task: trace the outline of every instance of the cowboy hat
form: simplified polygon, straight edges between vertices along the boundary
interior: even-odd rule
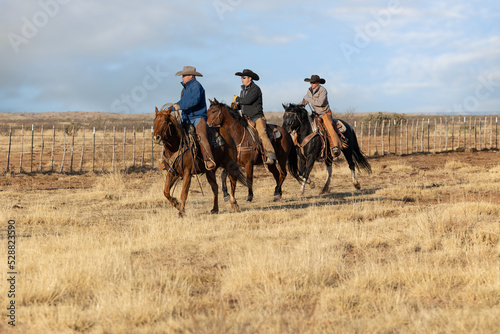
[[[252,71],[248,69],[245,69],[241,72],[236,72],[235,75],[238,76],[247,76],[251,77],[254,81],[258,81],[259,80],[259,76],[255,73]]]
[[[186,75],[190,75],[203,77],[203,75],[201,73],[197,72],[195,67],[189,66],[184,66],[182,71],[177,72],[176,75],[177,76]]]
[[[327,81],[326,80],[317,75],[311,75],[311,78],[305,78],[304,81],[312,83],[315,83],[320,82],[318,83],[323,84]]]

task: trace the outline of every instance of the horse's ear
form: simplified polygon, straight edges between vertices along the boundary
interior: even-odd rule
[[[158,114],[159,112],[158,108],[156,106],[155,108],[155,114]]]
[[[282,103],[282,105],[285,111],[287,108],[283,103]]]
[[[213,102],[210,98],[209,101],[211,106],[213,103]]]
[[[215,97],[214,98],[214,104],[220,104]]]

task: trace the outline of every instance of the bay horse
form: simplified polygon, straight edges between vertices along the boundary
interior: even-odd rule
[[[234,211],[239,211],[239,207],[234,196],[237,180],[246,185],[246,180],[242,169],[236,162],[237,151],[235,143],[227,131],[215,129],[209,127],[207,132],[217,168],[211,171],[207,171],[204,164],[196,134],[189,134],[190,130],[183,127],[169,109],[160,111],[156,107],[153,132],[153,141],[158,144],[163,143],[164,151],[162,158],[167,171],[164,190],[164,195],[167,199],[179,212],[179,216],[183,216],[192,176],[196,174],[205,174],[214,196],[214,201],[211,213],[218,213],[218,188],[215,173],[216,169],[221,165],[229,175],[231,186],[230,203]],[[180,202],[170,194],[171,188],[180,177],[183,181]]]
[[[320,194],[328,193],[332,171],[332,165],[333,159],[330,154],[329,142],[324,131],[323,133],[317,130],[313,130],[312,120],[304,106],[293,104],[283,105],[285,112],[283,116],[283,127],[290,135],[294,130],[296,134],[296,141],[298,145],[299,165],[299,178],[296,179],[301,183],[301,188],[298,196],[303,195],[306,184],[311,182],[309,176],[314,165],[315,161],[324,160],[327,168],[328,176],[325,184]],[[359,147],[356,135],[352,127],[346,121],[338,120],[345,130],[343,133],[347,143],[341,150],[348,164],[351,173],[353,184],[356,189],[361,189],[360,185],[357,179],[355,170],[360,170],[360,167],[367,172],[371,174],[371,166]],[[313,115],[312,117],[319,117],[319,115]]]
[[[207,112],[208,119],[207,124],[227,130],[237,144],[238,153],[237,158],[238,163],[245,168],[248,191],[247,201],[250,202],[253,198],[253,191],[252,189],[254,165],[261,165],[264,161],[262,147],[258,133],[250,128],[246,118],[240,115],[239,111],[215,100],[210,102],[210,106]],[[282,196],[282,185],[287,175],[287,165],[291,174],[297,177],[297,156],[291,136],[281,127],[267,123],[267,129],[277,157],[276,163],[267,167],[272,174],[276,182],[274,193],[274,201],[279,200]],[[225,185],[225,176],[223,171],[222,176],[222,186],[225,197],[227,198],[227,189]]]

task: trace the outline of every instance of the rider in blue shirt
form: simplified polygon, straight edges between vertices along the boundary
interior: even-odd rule
[[[196,128],[196,132],[199,136],[200,140],[202,154],[207,170],[213,170],[216,166],[210,146],[207,137],[207,110],[205,96],[205,91],[201,84],[196,80],[196,76],[202,77],[202,74],[196,71],[196,68],[189,66],[184,66],[183,70],[176,73],[176,77],[182,75],[182,84],[184,88],[181,93],[181,98],[177,103],[172,106],[175,110],[182,110],[182,118],[185,123],[191,124]]]

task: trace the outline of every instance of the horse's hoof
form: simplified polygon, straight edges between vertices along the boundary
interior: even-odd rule
[[[218,210],[215,210],[213,209],[209,212],[212,214],[218,214]]]
[[[227,195],[223,195],[225,196],[223,197],[225,202],[229,201],[230,197],[230,196],[228,193]]]
[[[253,198],[254,197],[248,196],[250,197],[247,197],[246,201],[248,202],[252,202]]]
[[[234,212],[240,212],[240,208],[238,204],[236,203],[235,203],[231,205]]]
[[[329,192],[329,188],[324,188],[320,193],[320,195],[328,194]]]
[[[278,201],[281,200],[281,195],[274,195],[274,201]]]
[[[354,183],[356,184],[353,184],[356,189],[359,190],[361,189],[361,187],[359,183]]]
[[[178,214],[181,219],[184,215],[184,212],[181,212],[181,210]]]

